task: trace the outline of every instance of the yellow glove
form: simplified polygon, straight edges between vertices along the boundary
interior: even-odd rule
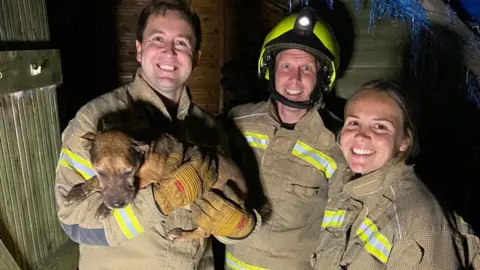
[[[201,193],[201,180],[191,163],[187,163],[182,165],[171,174],[171,176],[160,182],[154,184],[153,189],[154,197],[160,209],[164,215],[170,214],[175,208],[184,206],[198,198]]]
[[[192,152],[191,161],[193,165],[198,173],[202,181],[202,193],[207,192],[214,185],[218,178],[217,165],[216,161],[209,154],[203,155],[201,151],[195,146]]]
[[[231,201],[227,198],[221,195],[215,190],[205,193],[203,197],[193,202],[190,206],[194,220],[206,233],[218,236],[223,236],[231,238],[243,238],[249,235],[253,231],[256,221],[256,217],[252,214],[247,213],[239,205]]]
[[[216,179],[216,167],[210,158],[203,158],[200,152],[194,154],[189,161],[181,165],[183,157],[183,147],[177,147],[168,157],[165,166],[165,175],[164,180],[159,181],[153,185],[153,191],[155,199],[161,211],[165,215],[170,214],[175,208],[184,206],[199,198],[203,191],[210,188]]]

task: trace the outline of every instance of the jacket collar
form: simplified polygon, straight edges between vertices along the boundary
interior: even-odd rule
[[[326,130],[326,128],[320,115],[318,112],[320,105],[317,105],[312,108],[308,110],[307,114],[302,117],[295,125],[295,131],[303,131],[307,130],[318,134]],[[279,127],[282,122],[278,113],[277,107],[274,100],[270,99],[268,101],[268,106],[267,113],[270,119],[274,121]]]
[[[389,162],[386,166],[378,170],[350,181],[351,182],[346,183],[343,190],[346,194],[355,199],[363,202],[367,204],[376,202],[379,196],[386,195],[388,198],[390,193],[386,189],[395,184],[404,178],[406,174],[413,173],[413,169],[411,166],[407,166],[400,157],[396,157]]]
[[[150,103],[161,111],[163,115],[172,120],[172,115],[171,117],[165,105],[159,96],[155,89],[152,88],[143,77],[143,72],[141,68],[138,68],[133,82],[128,90],[130,94],[134,100],[141,100]],[[181,95],[177,111],[176,119],[182,120],[189,114],[189,110],[191,105],[191,101],[188,95],[186,86],[184,86]]]

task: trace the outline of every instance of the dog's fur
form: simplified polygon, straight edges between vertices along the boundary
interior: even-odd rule
[[[175,168],[168,168],[165,163],[169,152],[183,150],[183,144],[170,135],[164,134],[157,140],[149,144],[136,141],[121,131],[113,130],[108,130],[96,134],[89,132],[81,137],[88,141],[91,160],[96,176],[90,180],[74,186],[67,196],[67,201],[78,201],[95,192],[100,192],[102,197],[102,203],[97,212],[97,218],[105,218],[114,208],[122,208],[132,202],[135,196],[137,189],[146,187],[150,184],[159,182]],[[229,179],[233,180],[234,202],[243,203],[247,189],[245,181],[240,170],[232,171],[230,161],[221,155],[217,157],[223,161],[217,163],[218,180],[212,188],[224,191]],[[204,230],[199,227],[192,231],[185,231],[180,228],[173,229],[166,236],[171,240],[177,242],[198,239],[203,246],[203,239],[209,236]],[[188,148],[183,160],[188,160],[195,148]],[[190,209],[187,204],[185,208]]]

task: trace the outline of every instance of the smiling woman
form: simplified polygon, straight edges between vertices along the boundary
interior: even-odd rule
[[[312,255],[312,265],[317,269],[379,269],[388,268],[411,269],[472,269],[476,269],[480,263],[479,250],[480,241],[463,219],[455,213],[446,214],[430,191],[417,177],[412,166],[405,164],[409,154],[415,153],[415,127],[411,115],[411,109],[405,100],[402,89],[392,82],[386,81],[372,81],[362,86],[351,98],[346,105],[345,112],[346,117],[344,126],[340,133],[339,144],[348,164],[349,168],[346,172],[336,172],[337,176],[330,182],[328,203],[325,210],[319,242],[316,253]]]
[[[374,80],[363,85],[351,98],[345,106],[345,124],[340,135],[340,145],[347,161],[351,169],[356,173],[365,174],[376,170],[382,167],[399,154],[405,160],[410,154],[412,149],[416,151],[415,128],[410,107],[402,96],[400,88],[394,82]]]

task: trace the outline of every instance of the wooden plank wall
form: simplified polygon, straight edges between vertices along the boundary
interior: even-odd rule
[[[231,7],[231,0],[226,1],[218,0],[191,0],[191,5],[198,13],[201,21],[202,33],[202,41],[201,48],[202,54],[198,66],[186,84],[190,87],[194,103],[213,113],[218,113],[221,108],[221,93],[219,84],[221,75],[220,69],[224,62],[225,56],[225,52],[228,58],[233,53],[230,51],[226,52],[225,45],[225,22],[231,27],[225,19],[224,14],[224,10]],[[119,75],[121,82],[125,83],[132,80],[136,70],[139,65],[135,58],[135,35],[138,15],[143,7],[150,0],[122,0],[117,11],[117,20],[120,44],[119,55],[120,68]]]
[[[219,112],[220,98],[220,81],[221,73],[220,69],[224,61],[224,40],[225,32],[224,27],[225,23],[224,16],[224,1],[220,0],[192,0],[191,3],[193,7],[199,15],[202,28],[202,42],[201,46],[202,54],[198,66],[190,78],[187,82],[191,89],[194,102],[205,109],[213,113]]]
[[[139,65],[136,59],[136,49],[135,45],[137,21],[139,15],[144,5],[150,1],[148,0],[121,0],[117,12],[117,26],[119,42],[119,55],[118,59],[119,63],[119,75],[120,83],[123,84],[130,82],[134,79],[135,73]]]

